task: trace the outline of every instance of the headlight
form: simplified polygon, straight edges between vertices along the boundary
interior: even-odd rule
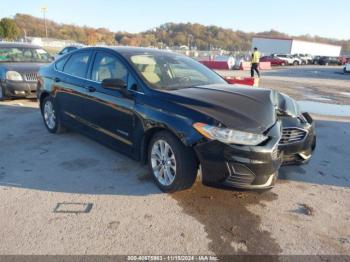
[[[6,74],[6,78],[7,80],[18,81],[23,81],[23,77],[18,72],[14,71],[7,71]]]
[[[221,128],[208,125],[201,123],[195,123],[193,126],[197,131],[207,138],[213,140],[217,140],[227,144],[247,145],[251,145],[253,146],[258,145],[268,139],[268,137],[261,134],[257,134],[246,132],[225,128]]]

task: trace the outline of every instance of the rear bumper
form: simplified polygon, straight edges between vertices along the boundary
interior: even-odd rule
[[[282,159],[283,155],[277,146],[280,139],[281,129],[280,123],[277,123],[269,132],[270,139],[263,146],[245,146],[229,145],[216,141],[210,141],[199,144],[195,147],[196,152],[201,164],[202,178],[203,184],[211,186],[228,186],[237,188],[252,189],[265,189],[273,187],[278,175],[278,170],[282,163]]]
[[[20,98],[23,97],[36,98],[36,96],[37,82],[11,81],[7,80],[3,82],[2,83],[2,84],[5,94],[6,97],[12,97],[16,98],[16,97]]]

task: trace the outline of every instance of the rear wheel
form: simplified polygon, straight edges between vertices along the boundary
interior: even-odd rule
[[[162,131],[155,134],[149,143],[148,152],[148,161],[149,169],[156,183],[161,190],[168,193],[187,189],[191,187],[195,181],[198,169],[198,165],[194,153],[191,148],[189,148],[182,144],[180,140],[168,131]]]
[[[4,90],[2,86],[0,84],[0,101],[4,101],[6,98]]]
[[[299,65],[299,62],[298,61],[294,61],[293,64],[295,66]]]
[[[61,133],[65,131],[62,125],[54,103],[52,98],[48,95],[43,101],[41,110],[45,126],[50,133]]]

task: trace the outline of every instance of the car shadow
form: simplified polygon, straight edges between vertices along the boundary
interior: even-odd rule
[[[2,123],[0,130],[0,186],[5,186],[55,192],[100,195],[145,195],[162,193],[154,183],[145,166],[103,146],[73,131],[58,135],[49,133],[44,126],[40,113],[35,103],[19,101],[0,102],[0,123]]]

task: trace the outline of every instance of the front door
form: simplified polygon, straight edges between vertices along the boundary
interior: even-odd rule
[[[106,89],[102,87],[101,83],[104,79],[113,78],[120,79],[129,84],[131,76],[125,66],[117,56],[103,51],[96,53],[91,70],[90,79],[87,84],[86,89],[86,98],[83,107],[83,113],[87,121],[89,122],[90,134],[98,137],[105,143],[119,151],[128,154],[133,154],[133,135],[134,111],[134,100],[133,96],[124,96],[120,91]]]

